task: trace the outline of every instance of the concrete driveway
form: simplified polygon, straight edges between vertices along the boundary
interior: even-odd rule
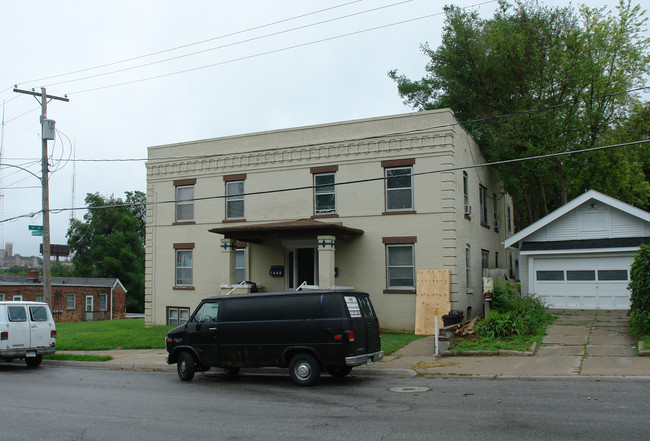
[[[535,355],[541,357],[568,356],[581,357],[579,365],[575,367],[577,375],[598,375],[605,370],[614,372],[629,365],[636,356],[636,342],[628,335],[629,329],[629,321],[626,310],[621,311],[605,310],[549,310],[557,318],[553,324],[549,326],[540,346]]]

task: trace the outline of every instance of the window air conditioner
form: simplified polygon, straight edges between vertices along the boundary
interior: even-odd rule
[[[497,229],[497,231],[500,227],[500,223],[499,220],[495,220],[495,224],[494,225],[495,229]]]
[[[467,215],[471,215],[471,205],[466,204],[465,206],[464,204],[464,214]]]

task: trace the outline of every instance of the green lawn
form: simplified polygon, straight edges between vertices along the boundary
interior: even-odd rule
[[[57,340],[56,344],[57,350],[86,350],[91,351],[117,349],[156,349],[165,347],[164,339],[167,333],[174,326],[165,326],[145,327],[143,318],[126,320],[64,323],[57,323]],[[382,337],[382,350],[389,355],[412,341],[422,337],[411,334],[393,333],[383,332]]]
[[[402,347],[415,340],[426,336],[423,336],[405,333],[396,333],[382,332],[381,345],[382,350],[384,351],[385,355],[390,355]]]
[[[57,337],[56,346],[57,350],[99,350],[122,349],[157,349],[165,347],[164,339],[167,333],[174,326],[157,326],[148,328],[144,326],[144,319],[128,319],[124,320],[66,323],[57,323]]]

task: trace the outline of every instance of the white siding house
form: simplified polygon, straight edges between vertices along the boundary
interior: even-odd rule
[[[383,329],[414,331],[418,269],[449,269],[451,273],[451,308],[481,314],[483,302],[481,284],[482,268],[505,268],[509,260],[502,243],[513,228],[508,222],[513,203],[490,167],[476,166],[485,163],[476,143],[454,117],[452,111],[445,109],[226,137],[168,145],[150,147],[147,168],[147,226],[145,306],[147,324],[180,324],[203,297],[226,294],[241,281],[251,281],[242,288],[269,291],[294,290],[304,283],[321,287],[350,287],[370,293]]]
[[[631,295],[627,289],[629,282],[629,271],[635,254],[643,243],[650,244],[650,213],[646,212],[596,191],[590,190],[509,238],[504,243],[506,247],[518,247],[520,255],[519,275],[522,283],[522,292],[536,294],[546,302],[549,307],[571,309],[629,309]]]

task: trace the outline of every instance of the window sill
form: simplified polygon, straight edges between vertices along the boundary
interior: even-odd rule
[[[237,219],[226,219],[222,220],[222,223],[231,223],[242,222],[246,222],[246,219],[244,218],[239,218]]]
[[[414,289],[384,289],[383,292],[385,294],[416,294],[416,290]]]
[[[485,223],[481,221],[480,225],[485,228],[489,230],[491,227],[487,224],[485,224]]]
[[[311,219],[326,218],[338,218],[339,216],[338,214],[334,213],[328,213],[326,214],[316,214],[311,216]]]
[[[175,286],[174,285],[173,290],[195,290],[195,287],[193,286]]]
[[[382,215],[400,215],[410,214],[414,214],[418,213],[414,210],[409,210],[407,211],[386,211],[382,212]]]
[[[173,225],[193,225],[197,223],[194,221],[176,221],[171,224]]]
[[[471,219],[471,215],[468,215],[466,214],[465,213],[464,218],[471,221],[472,217]]]

